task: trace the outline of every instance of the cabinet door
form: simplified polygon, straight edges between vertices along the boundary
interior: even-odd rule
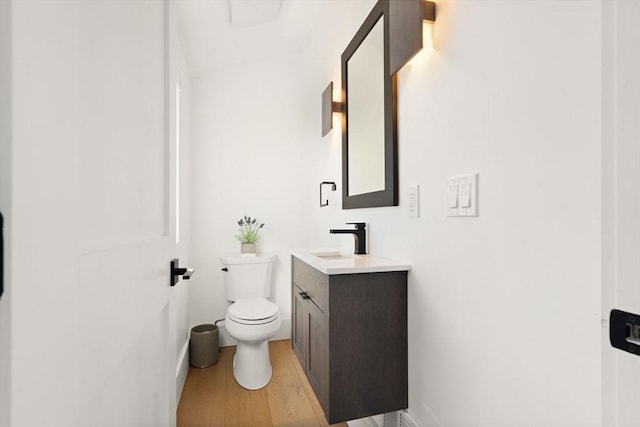
[[[310,300],[305,302],[304,307],[306,313],[307,339],[305,371],[310,384],[314,390],[326,414],[328,415],[328,403],[329,391],[328,387],[329,377],[329,342],[328,338],[329,326],[329,320],[328,315],[324,313]]]
[[[306,330],[305,323],[306,319],[305,308],[306,303],[299,294],[300,290],[297,286],[294,285],[292,298],[293,304],[293,317],[292,340],[292,346],[302,367],[306,369],[305,362],[304,349],[306,348],[305,341],[305,335],[304,331]]]

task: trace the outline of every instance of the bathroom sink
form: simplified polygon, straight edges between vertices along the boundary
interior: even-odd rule
[[[369,254],[358,255],[336,248],[316,248],[312,249],[291,249],[290,254],[321,272],[328,275],[337,274],[350,274],[363,273],[382,272],[410,270],[410,264],[377,257]]]
[[[358,257],[352,254],[348,254],[337,252],[318,252],[316,253],[311,253],[311,256],[312,255],[325,260],[331,260],[350,259]]]

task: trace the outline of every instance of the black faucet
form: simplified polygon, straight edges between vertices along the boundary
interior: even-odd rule
[[[328,231],[332,234],[353,234],[355,239],[354,254],[366,254],[366,223],[360,222],[356,222],[352,223],[346,223],[348,224],[355,225],[356,229],[331,229]]]

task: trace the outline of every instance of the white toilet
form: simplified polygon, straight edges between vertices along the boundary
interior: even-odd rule
[[[258,255],[254,257],[222,257],[224,281],[226,299],[233,302],[229,307],[225,319],[225,327],[230,336],[238,341],[233,368],[235,380],[243,387],[252,390],[260,389],[268,384],[271,378],[272,370],[269,355],[268,340],[277,334],[281,325],[281,320],[277,305],[267,300],[270,295],[272,264],[275,259],[275,255]]]

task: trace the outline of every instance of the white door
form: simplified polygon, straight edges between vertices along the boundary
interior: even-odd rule
[[[9,240],[9,274],[3,310],[8,305],[10,347],[0,349],[0,360],[8,356],[8,366],[0,362],[1,373],[10,375],[8,402],[0,402],[0,408],[8,408],[10,427],[57,426],[153,427],[170,426],[175,418],[175,359],[171,353],[170,310],[169,262],[176,256],[173,150],[168,138],[167,29],[166,3],[162,0],[11,1],[11,109],[11,172],[9,212],[4,212]],[[4,344],[7,325],[0,326]]]
[[[9,63],[10,49],[10,2],[0,1],[0,212],[5,215],[9,212],[10,200],[10,136],[11,132],[9,112],[11,104]],[[0,426],[9,426],[10,413],[9,392],[10,386],[9,377],[11,372],[9,362],[10,328],[9,297],[5,291],[0,298]],[[0,280],[4,280],[2,285],[6,286],[6,279],[9,273],[9,254],[3,251],[4,258],[0,260],[3,264]],[[9,244],[9,235],[5,230],[4,235],[4,250]]]
[[[603,398],[603,425],[609,427],[632,427],[640,425],[640,356],[613,348],[609,344],[609,326],[608,317],[611,309],[615,308],[626,312],[640,314],[640,47],[640,1],[619,0],[611,2],[603,2],[603,217],[603,322]],[[633,334],[631,328],[626,328],[625,335]],[[630,346],[634,338],[629,336]]]

